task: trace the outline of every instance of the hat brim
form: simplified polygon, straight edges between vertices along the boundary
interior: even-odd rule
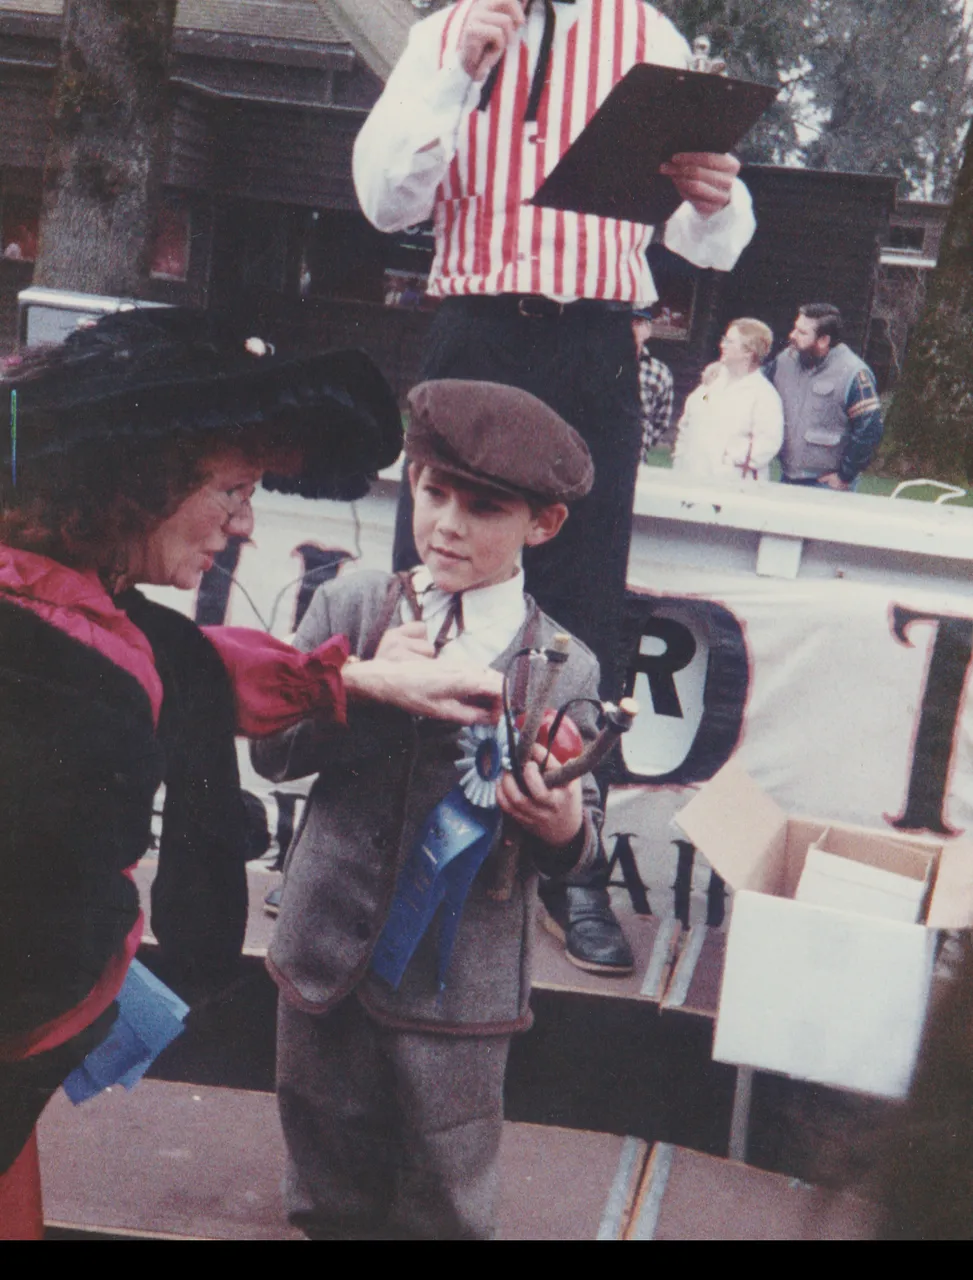
[[[552,503],[561,500],[508,484],[480,472],[431,449],[425,449],[406,438],[405,455],[408,462],[421,467],[428,467],[440,472],[456,477],[478,488],[495,492],[508,497],[517,497],[532,503]]]
[[[71,366],[50,382],[10,379],[18,391],[17,457],[20,466],[97,441],[109,449],[113,440],[155,440],[177,435],[203,437],[210,433],[263,428],[299,448],[304,462],[297,476],[265,476],[266,487],[309,497],[356,498],[368,490],[367,478],[394,461],[402,449],[402,420],[395,395],[370,357],[360,350],[339,350],[293,359],[249,355],[235,342],[230,357],[215,348],[211,359],[179,361],[179,346],[173,346],[170,358],[127,377],[123,362],[96,351],[90,367],[71,380]],[[11,441],[3,439],[4,470],[10,467]]]

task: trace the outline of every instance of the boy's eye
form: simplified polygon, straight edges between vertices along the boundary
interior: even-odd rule
[[[500,497],[487,495],[475,497],[471,504],[473,510],[480,513],[492,514],[497,513],[505,513],[510,510],[510,504],[506,502]]]

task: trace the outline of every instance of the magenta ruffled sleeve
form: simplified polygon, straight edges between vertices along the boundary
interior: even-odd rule
[[[304,653],[264,632],[241,627],[215,626],[200,628],[217,650],[230,676],[235,693],[238,734],[255,738],[266,737],[308,718],[317,718],[340,725],[347,724],[347,702],[341,671],[350,651],[345,636],[334,636],[311,652]]]

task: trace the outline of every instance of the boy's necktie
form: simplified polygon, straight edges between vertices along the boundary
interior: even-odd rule
[[[434,651],[437,657],[450,639],[456,639],[462,634],[464,627],[462,599],[462,593],[456,592],[452,596],[440,629],[433,643]],[[451,638],[449,632],[455,622],[455,633]]]

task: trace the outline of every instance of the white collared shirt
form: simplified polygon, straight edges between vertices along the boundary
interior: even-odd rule
[[[486,666],[493,662],[511,643],[526,621],[527,609],[524,593],[524,574],[522,569],[503,583],[462,592],[463,632],[457,637],[453,627],[440,654],[444,658],[455,657]],[[455,594],[441,590],[434,585],[428,568],[421,566],[413,571],[412,585],[422,606],[422,617],[430,643],[435,642]],[[414,620],[409,606],[405,603],[402,614],[406,620]]]

